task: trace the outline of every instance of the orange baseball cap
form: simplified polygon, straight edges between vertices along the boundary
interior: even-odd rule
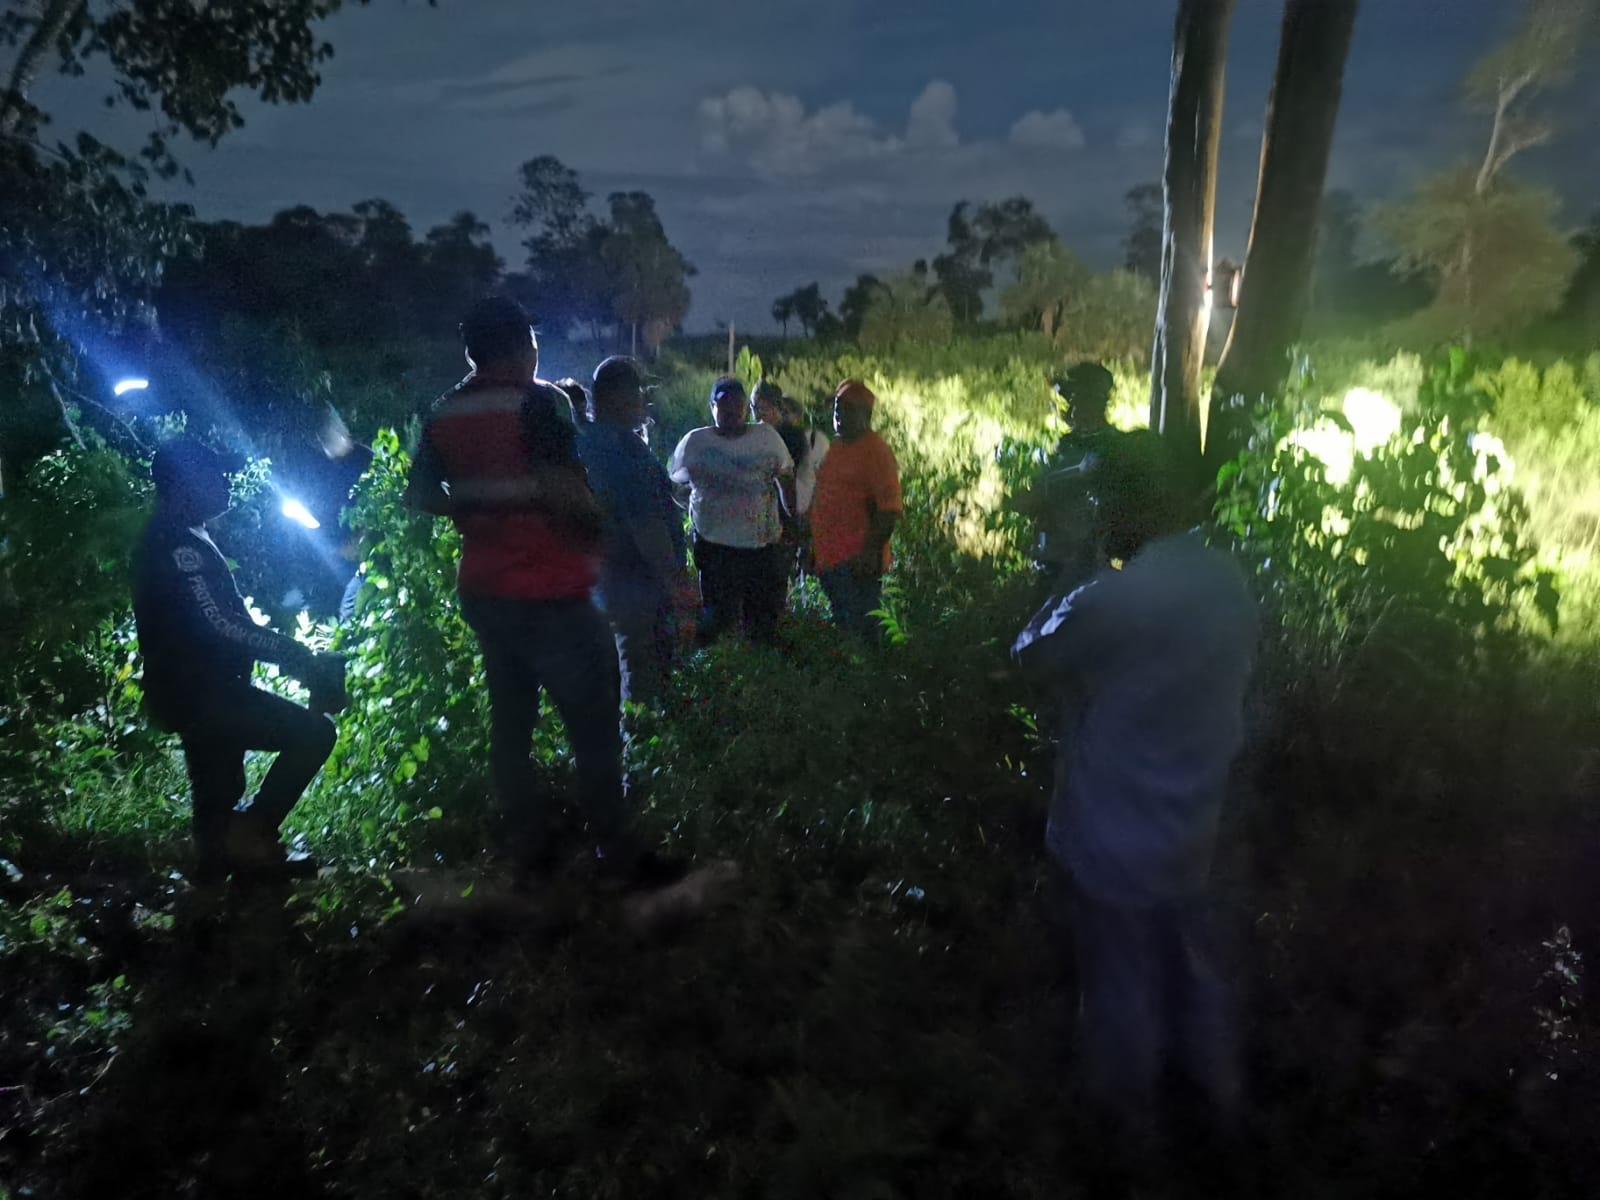
[[[846,380],[840,384],[835,393],[834,399],[838,403],[862,405],[871,409],[876,404],[876,395],[860,380]]]

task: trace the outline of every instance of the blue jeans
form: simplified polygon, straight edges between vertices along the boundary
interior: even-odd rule
[[[618,665],[612,635],[605,619],[589,600],[544,601],[462,596],[462,614],[477,637],[483,654],[491,709],[491,768],[496,794],[506,819],[512,853],[523,860],[537,860],[549,852],[549,797],[539,794],[530,759],[532,733],[540,715],[541,690],[548,693],[565,726],[576,764],[579,799],[594,844],[603,848],[624,836],[625,812]]]
[[[843,567],[835,567],[819,573],[818,579],[829,601],[835,623],[842,629],[875,644],[881,637],[881,624],[871,614],[882,606],[882,578],[877,576],[863,578]]]
[[[1157,1110],[1161,1075],[1167,1062],[1174,1059],[1212,1104],[1215,1117],[1225,1125],[1237,1115],[1242,1089],[1231,990],[1218,965],[1206,898],[1198,896],[1145,909],[1126,908],[1098,900],[1074,888],[1072,916],[1080,994],[1080,1051],[1089,1092],[1100,1105],[1133,1128],[1150,1123]]]

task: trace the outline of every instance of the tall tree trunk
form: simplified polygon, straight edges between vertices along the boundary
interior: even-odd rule
[[[1208,318],[1204,285],[1211,258],[1217,160],[1223,99],[1227,35],[1235,0],[1180,0],[1175,24],[1163,177],[1164,219],[1160,288],[1153,349],[1150,426],[1173,441],[1190,460],[1198,461],[1201,443],[1200,384]]]
[[[4,92],[0,94],[0,136],[10,137],[17,133],[27,106],[27,97],[44,59],[85,5],[86,0],[47,0],[41,6],[37,24],[15,58]]]
[[[1238,310],[1221,360],[1212,397],[1206,449],[1207,462],[1215,467],[1232,456],[1242,443],[1247,408],[1275,390],[1285,377],[1287,353],[1301,331],[1309,301],[1318,215],[1341,92],[1343,75],[1359,0],[1286,0],[1276,70],[1267,108],[1254,213],[1242,278]]]

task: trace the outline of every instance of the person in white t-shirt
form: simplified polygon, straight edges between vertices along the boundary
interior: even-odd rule
[[[772,643],[784,599],[783,574],[775,556],[782,554],[781,512],[794,512],[794,462],[779,433],[770,425],[750,423],[745,387],[736,378],[722,377],[713,385],[710,404],[713,424],[690,431],[677,445],[668,466],[672,481],[690,486],[689,512],[694,533],[693,546],[701,593],[700,643],[706,644],[741,622],[753,642]]]

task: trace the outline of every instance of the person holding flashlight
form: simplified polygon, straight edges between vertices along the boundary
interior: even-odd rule
[[[231,874],[278,878],[315,873],[314,861],[288,855],[278,833],[281,824],[332,752],[337,732],[328,715],[345,707],[343,657],[316,653],[289,637],[254,624],[237,589],[228,563],[205,526],[228,510],[230,498],[229,474],[243,467],[243,460],[214,452],[196,439],[182,436],[157,448],[151,466],[157,506],[145,533],[136,569],[134,603],[147,714],[158,727],[180,735],[191,784],[199,881],[216,883]],[[310,687],[310,704],[306,708],[251,685],[250,674],[256,661],[274,663]],[[245,757],[248,750],[272,751],[278,755],[252,802],[239,807],[246,786]]]

